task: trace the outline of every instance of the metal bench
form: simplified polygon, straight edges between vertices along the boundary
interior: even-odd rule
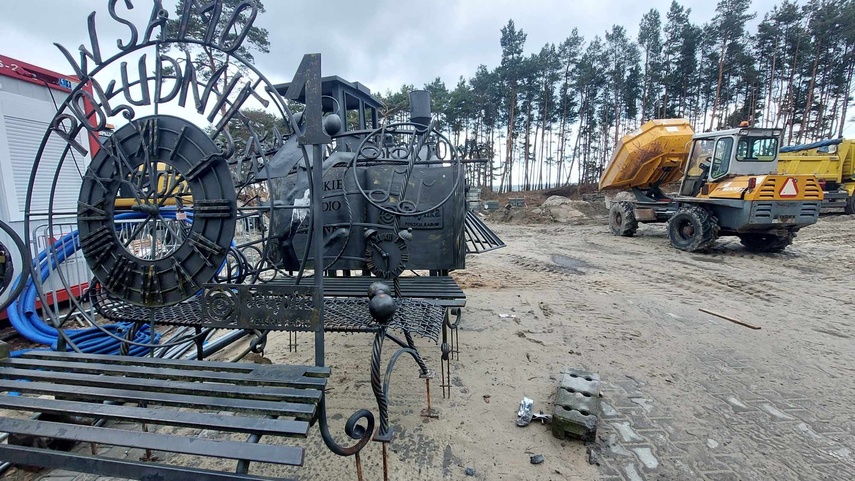
[[[8,443],[0,445],[0,459],[24,466],[31,465],[134,479],[195,480],[263,479],[246,474],[250,463],[270,463],[282,465],[302,465],[304,458],[303,448],[258,442],[278,437],[305,438],[316,421],[330,369],[325,367],[169,360],[150,358],[33,351],[20,358],[9,358],[7,347],[0,363],[0,388],[8,394],[0,397],[0,408],[29,413],[41,413],[40,419],[0,416],[0,431],[11,434]],[[235,474],[157,463],[152,451],[158,451],[237,460]],[[141,460],[112,458],[94,455],[98,444],[144,449],[147,453]],[[48,438],[93,444],[93,455],[44,448]],[[206,437],[148,432],[149,424],[170,428],[192,428],[209,432]],[[117,429],[103,420],[142,423],[142,430]],[[96,424],[78,424],[80,419],[104,421]]]
[[[7,344],[0,343],[0,401],[0,409],[34,413],[29,419],[9,414],[0,416],[0,432],[9,434],[8,444],[0,444],[0,459],[20,465],[56,468],[95,474],[150,480],[206,480],[271,479],[247,474],[251,462],[302,466],[305,452],[300,447],[261,443],[261,438],[305,438],[310,428],[317,423],[328,449],[341,456],[355,456],[358,478],[362,479],[359,453],[372,438],[383,445],[384,472],[387,476],[386,445],[393,439],[388,412],[389,375],[401,354],[407,354],[420,363],[418,352],[387,333],[402,299],[391,298],[392,288],[377,282],[368,287],[368,301],[361,311],[375,320],[370,373],[371,387],[377,403],[380,427],[375,431],[375,416],[367,409],[358,410],[346,421],[345,432],[354,444],[342,447],[331,436],[327,422],[324,394],[330,369],[326,367],[238,363],[45,351],[31,351],[18,358],[11,358]],[[206,470],[191,466],[158,462],[152,451],[237,460],[234,473]],[[146,455],[139,460],[120,459],[96,451],[97,444],[145,449]],[[92,455],[49,449],[55,439],[93,444]],[[403,345],[389,358],[385,379],[381,378],[382,341],[389,338]],[[225,440],[213,440],[171,432],[175,427],[205,430],[210,438],[230,437]],[[323,359],[323,331],[317,323],[309,323],[316,335],[316,357]],[[113,428],[107,421],[130,421],[142,424],[141,431]],[[253,317],[258,324],[241,326],[247,328],[270,327],[269,318]],[[219,326],[222,319],[202,317],[202,324]],[[149,432],[148,425],[162,426],[166,433]],[[293,319],[272,327],[294,328]],[[246,323],[242,313],[235,321]],[[295,289],[278,287],[285,293]]]

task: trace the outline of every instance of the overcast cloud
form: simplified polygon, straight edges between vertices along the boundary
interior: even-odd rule
[[[537,52],[548,42],[559,44],[575,26],[586,39],[601,36],[615,24],[624,26],[632,38],[636,38],[640,17],[651,8],[657,8],[664,17],[672,0],[650,0],[646,2],[619,0],[440,0],[420,2],[396,0],[264,0],[266,11],[255,24],[270,30],[271,53],[256,55],[256,64],[274,83],[290,81],[303,53],[322,53],[324,75],[338,75],[348,80],[361,82],[376,92],[399,89],[405,83],[421,86],[439,76],[452,88],[461,75],[468,79],[480,63],[492,68],[500,62],[500,30],[510,18],[527,34],[526,53]],[[106,0],[0,0],[0,54],[60,72],[70,73],[67,63],[53,44],[57,41],[73,51],[82,43],[88,43],[86,17],[95,9],[100,42],[112,51],[116,38],[127,38],[127,29],[107,17]],[[703,24],[713,17],[716,2],[712,0],[685,0],[681,4],[692,9],[691,21]],[[134,24],[143,24],[151,9],[150,0],[135,0]],[[752,10],[758,13],[755,23],[777,2],[770,0],[754,0]],[[167,9],[174,17],[174,0],[163,0]]]

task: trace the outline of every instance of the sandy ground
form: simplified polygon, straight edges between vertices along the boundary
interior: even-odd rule
[[[688,254],[670,247],[663,226],[643,226],[635,238],[613,238],[602,220],[585,225],[491,225],[508,247],[467,259],[467,269],[454,274],[468,296],[460,333],[460,360],[452,362],[451,398],[442,400],[438,373],[430,388],[439,419],[423,419],[424,383],[411,360],[401,360],[393,378],[390,415],[397,434],[390,446],[390,480],[517,480],[674,479],[744,480],[849,479],[855,470],[855,426],[849,401],[855,398],[855,329],[854,325],[855,216],[828,216],[802,231],[786,253],[762,255],[746,252],[735,238],[722,238],[710,254]],[[567,366],[597,372],[603,380],[604,409],[597,443],[589,447],[597,464],[590,464],[583,442],[553,439],[548,426],[533,424],[521,429],[515,425],[517,405],[524,395],[535,400],[535,411],[551,412],[559,372]],[[345,419],[356,410],[374,405],[369,384],[370,335],[328,335],[327,358],[333,372],[328,395],[334,436],[343,443]],[[356,480],[353,458],[340,458],[328,453],[315,429],[308,440],[306,465],[299,469],[258,469],[258,473],[307,480]],[[272,336],[266,354],[273,362],[312,363],[311,336],[301,334],[298,353],[288,353],[286,335]],[[361,457],[366,479],[381,479],[380,446],[372,442]],[[439,370],[439,348],[432,341],[417,341],[431,368]],[[756,331],[698,311],[702,307],[762,327]],[[546,462],[532,466],[530,455],[543,454]],[[464,474],[466,466],[475,469],[474,478]],[[19,473],[11,473],[8,479],[26,479]]]

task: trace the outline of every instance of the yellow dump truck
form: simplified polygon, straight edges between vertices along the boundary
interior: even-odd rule
[[[651,121],[621,139],[601,178],[600,190],[629,190],[634,200],[613,202],[609,214],[609,228],[614,235],[634,236],[640,222],[667,222],[670,242],[676,248],[691,252],[708,250],[719,236],[729,235],[738,236],[747,249],[764,252],[778,252],[790,245],[798,230],[817,221],[823,199],[823,192],[815,175],[777,174],[781,130],[743,127],[729,130],[695,134],[686,119],[662,119]],[[679,191],[673,194],[663,192],[663,186],[679,181]]]
[[[843,208],[846,214],[855,214],[855,139],[845,139],[840,138],[808,144],[783,147],[779,156],[778,173],[788,175],[802,175],[806,174],[816,176],[824,192],[823,208]]]

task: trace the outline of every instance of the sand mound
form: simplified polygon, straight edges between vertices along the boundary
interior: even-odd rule
[[[517,224],[546,224],[551,223],[574,224],[587,224],[595,222],[601,222],[607,211],[601,202],[594,203],[581,200],[574,200],[561,196],[553,195],[546,199],[540,206],[519,208],[513,208],[508,205],[491,215],[490,220],[498,222]]]

